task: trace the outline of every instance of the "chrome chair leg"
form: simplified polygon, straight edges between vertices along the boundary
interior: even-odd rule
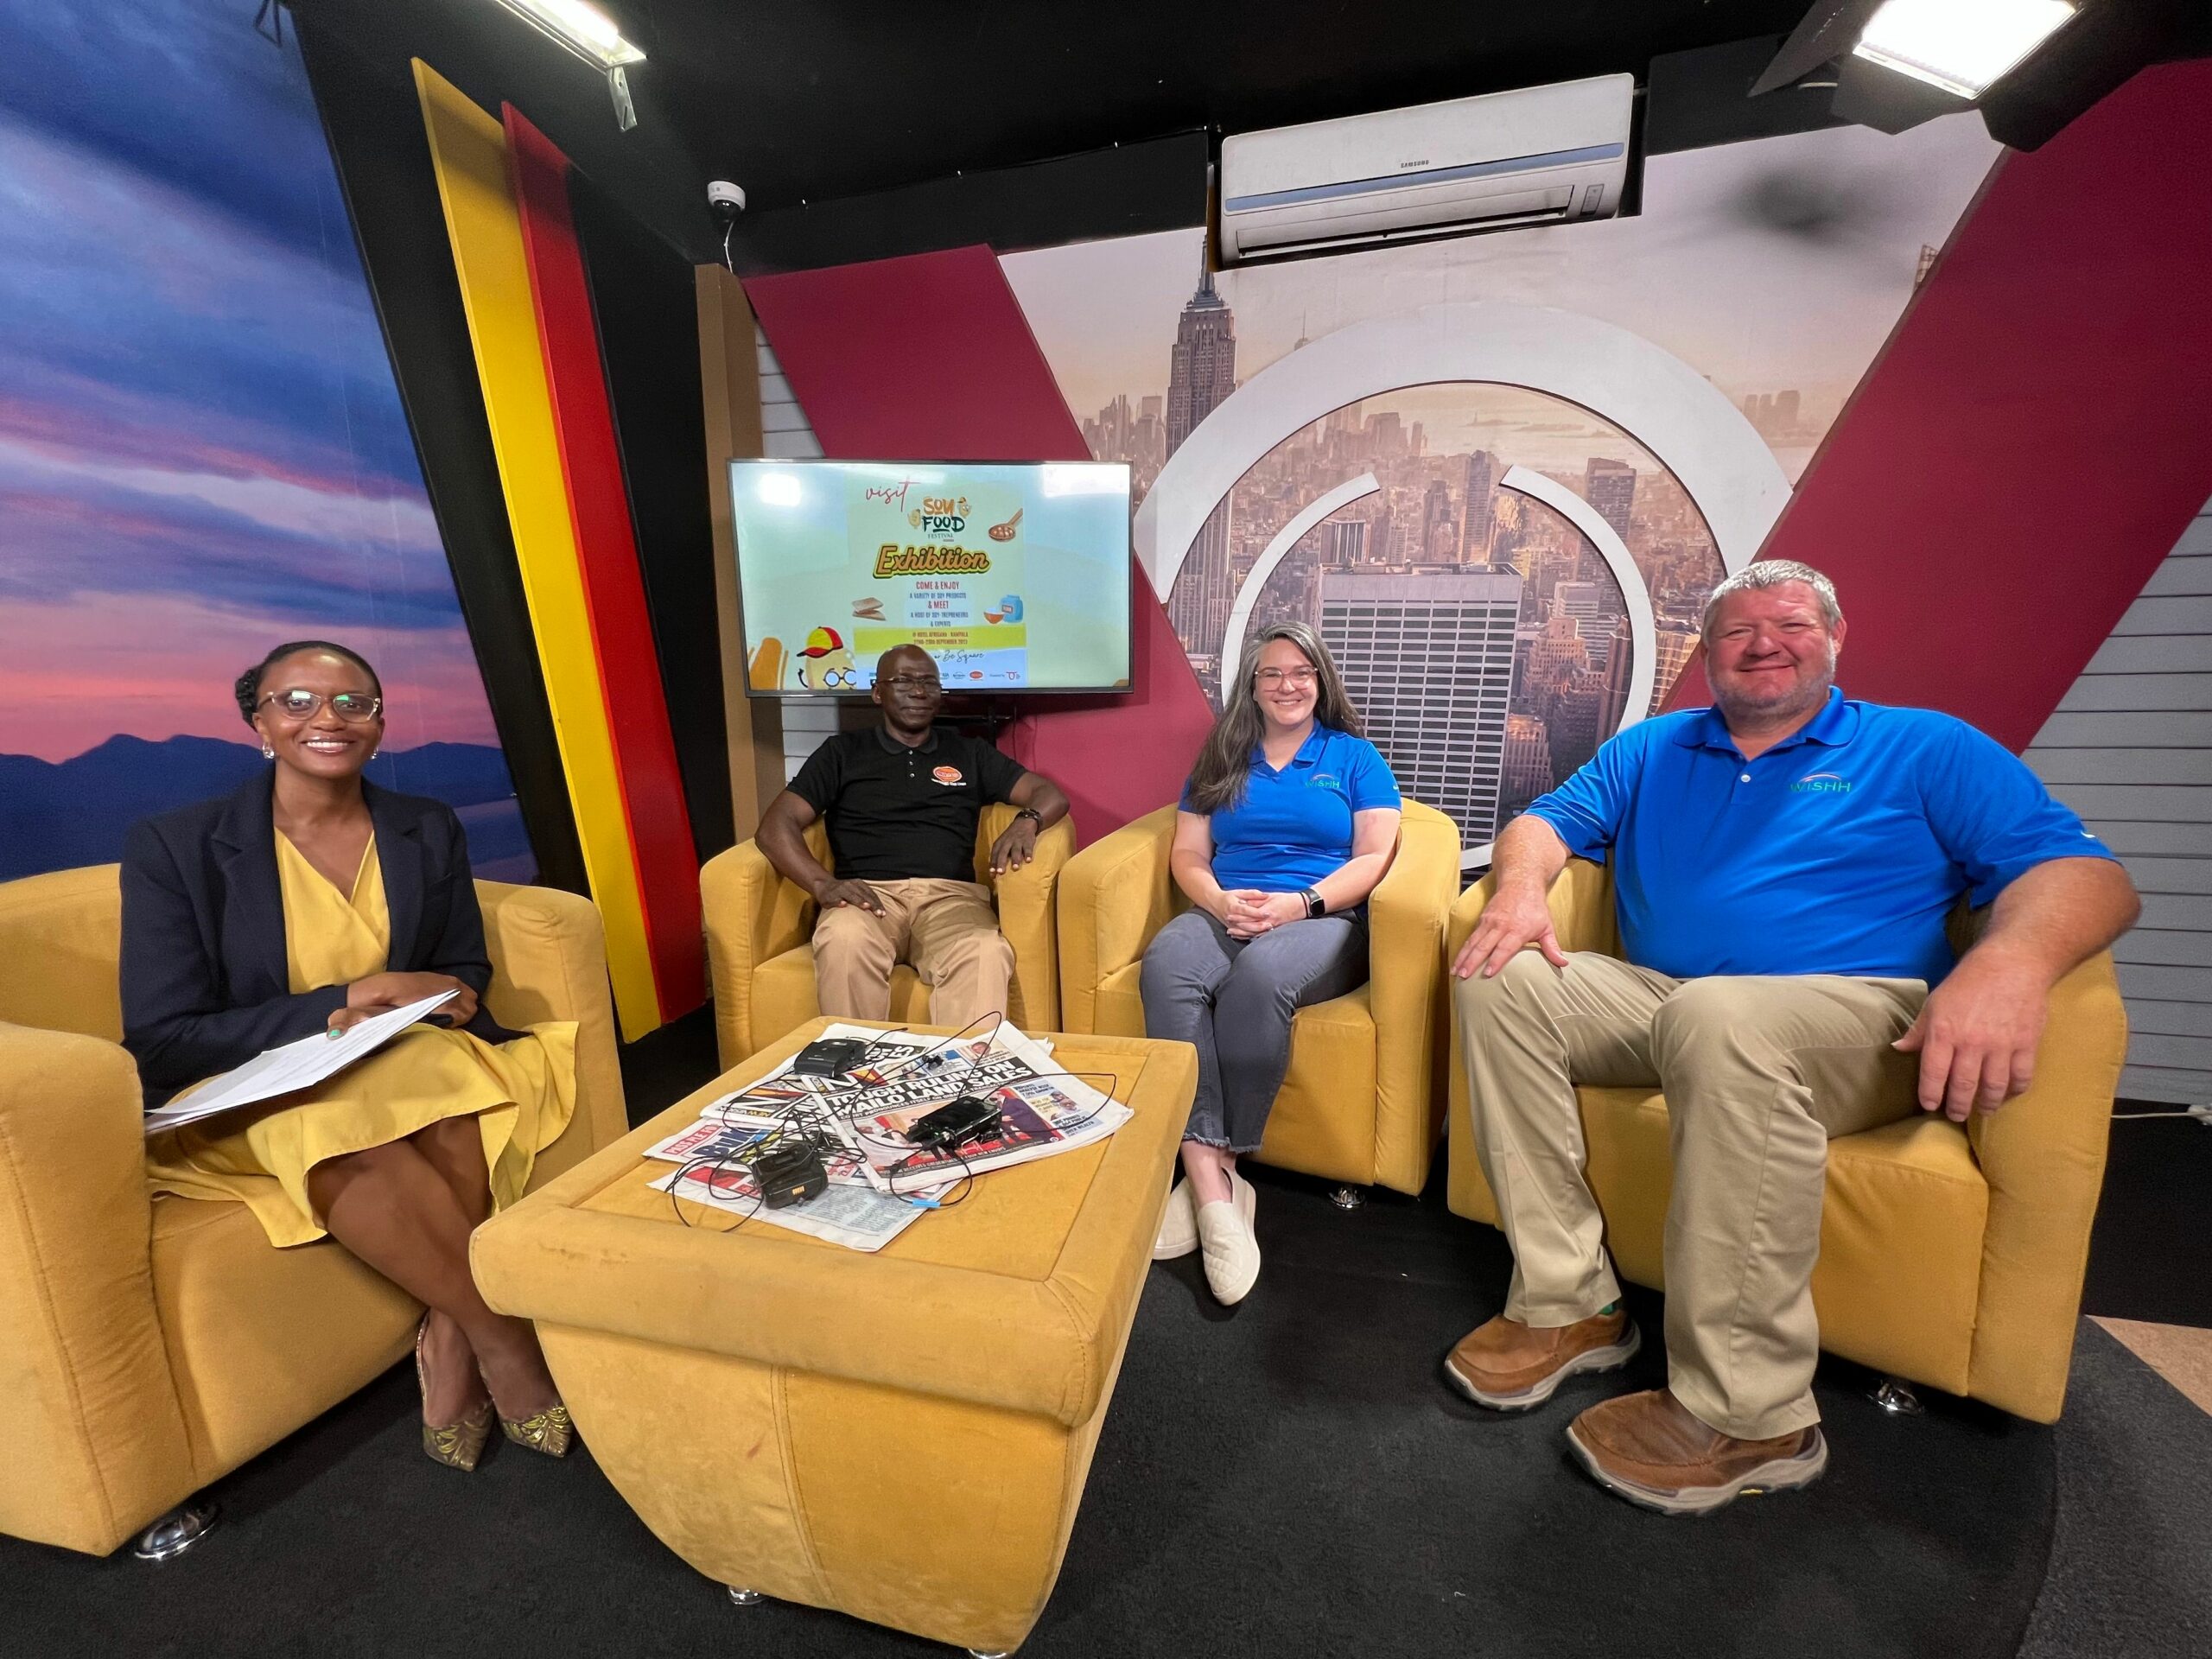
[[[1361,1188],[1345,1183],[1336,1187],[1330,1195],[1332,1203],[1337,1207],[1346,1211],[1355,1211],[1363,1206],[1366,1201],[1366,1195]]]
[[[760,1604],[764,1598],[761,1592],[735,1586],[728,1586],[728,1592],[729,1601],[736,1607],[751,1607]]]
[[[1910,1384],[1896,1376],[1885,1376],[1868,1396],[1884,1413],[1895,1416],[1916,1416],[1923,1414],[1925,1409]]]
[[[143,1530],[135,1541],[132,1553],[140,1560],[155,1563],[169,1561],[189,1549],[212,1529],[219,1512],[213,1503],[194,1498],[164,1516]]]

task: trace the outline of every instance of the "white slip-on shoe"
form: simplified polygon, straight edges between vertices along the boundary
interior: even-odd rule
[[[1251,1222],[1255,1196],[1250,1186],[1232,1173],[1233,1200],[1215,1201],[1197,1206],[1197,1229],[1203,1249],[1205,1274],[1212,1294],[1224,1306],[1236,1304],[1248,1294],[1257,1277],[1261,1258]]]
[[[1151,1260],[1157,1262],[1176,1259],[1192,1253],[1198,1245],[1196,1216],[1188,1179],[1179,1181],[1169,1195],[1153,1249]]]
[[[1168,1198],[1150,1258],[1155,1262],[1178,1259],[1199,1249],[1194,1201],[1188,1179],[1179,1181]],[[1238,1211],[1249,1226],[1255,1212],[1256,1194],[1251,1185],[1230,1171],[1232,1189]]]

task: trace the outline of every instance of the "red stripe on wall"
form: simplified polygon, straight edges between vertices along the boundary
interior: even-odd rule
[[[509,156],[595,652],[599,659],[626,817],[639,874],[658,997],[664,1019],[674,1019],[704,1002],[704,965],[696,858],[645,598],[589,291],[570,215],[567,157],[512,105],[502,106]]]
[[[745,286],[794,393],[827,454],[841,459],[1089,460],[1089,450],[991,250],[971,248],[747,280]],[[1132,691],[1125,696],[1061,702],[1023,716],[1005,747],[1026,766],[1047,775],[1071,797],[1079,836],[1086,842],[1174,798],[1212,722],[1211,709],[1142,570],[1133,559]]]
[[[1759,556],[1802,560],[1834,577],[1851,628],[1838,678],[1854,696],[1952,711],[2018,751],[2029,743],[2212,491],[2212,60],[2145,70],[2037,152],[2005,155],[1815,457]],[[1710,691],[1696,670],[1685,673],[1670,706],[1706,702]]]

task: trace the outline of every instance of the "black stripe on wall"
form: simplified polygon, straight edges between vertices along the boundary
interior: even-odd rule
[[[577,168],[569,174],[572,210],[588,276],[657,654],[695,841],[702,861],[734,843],[734,830],[721,680],[715,553],[706,490],[706,453],[694,272],[688,262]]]
[[[588,896],[589,889],[521,579],[422,113],[405,63],[370,65],[341,44],[312,16],[295,16],[298,36],[481,675],[543,883]]]

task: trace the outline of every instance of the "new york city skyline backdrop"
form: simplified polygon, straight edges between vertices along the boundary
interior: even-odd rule
[[[1128,461],[1139,504],[1176,448],[1241,385],[1281,356],[1347,324],[1447,300],[1491,299],[1573,308],[1629,327],[1677,354],[1729,397],[1795,482],[1997,153],[1976,123],[1944,121],[1894,137],[1849,128],[1651,158],[1642,217],[1204,274],[1202,232],[1176,232],[1006,256],[1001,262],[1096,458]],[[1327,492],[1369,472],[1381,486],[1314,525],[1263,581],[1247,630],[1294,617],[1320,626],[1376,740],[1411,794],[1453,815],[1470,848],[1590,755],[1620,723],[1633,663],[1624,595],[1600,554],[1560,513],[1497,482],[1515,465],[1544,474],[1586,500],[1619,535],[1649,589],[1659,627],[1652,708],[1661,706],[1694,645],[1699,610],[1723,569],[1710,530],[1684,488],[1631,434],[1563,399],[1516,385],[1453,382],[1398,387],[1364,398],[1288,435],[1249,470],[1199,531],[1164,600],[1192,664],[1218,707],[1224,626],[1257,559],[1289,519]]]

